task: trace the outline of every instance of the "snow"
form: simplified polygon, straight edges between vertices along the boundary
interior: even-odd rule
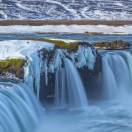
[[[132,27],[131,25],[117,26],[98,25],[68,25],[70,26],[64,25],[50,25],[36,26],[32,26],[16,25],[12,26],[12,25],[10,26],[0,26],[0,31],[1,35],[3,33],[7,34],[10,33],[35,33],[37,32],[48,33],[52,32],[57,33],[80,33],[93,32],[107,34],[132,34]]]
[[[4,0],[2,1],[0,0],[0,9],[3,13],[0,16],[1,19],[42,19],[40,20],[47,19],[53,19],[51,20],[58,19],[78,19],[107,20],[113,20],[111,19],[118,20],[131,20],[132,16],[132,0]]]
[[[29,40],[10,40],[8,41],[0,41],[0,60],[3,60],[11,58],[21,58],[25,59],[26,56],[29,56],[35,52],[43,48],[49,49],[48,50],[53,48],[55,46],[52,44],[50,44],[46,42],[35,41]]]
[[[61,3],[61,2],[50,0],[46,0],[46,2],[53,4],[55,4],[62,7],[63,8],[67,11],[69,12],[78,19],[80,19],[81,18],[77,12],[77,11],[71,8],[67,8],[69,7],[67,6],[66,5]]]

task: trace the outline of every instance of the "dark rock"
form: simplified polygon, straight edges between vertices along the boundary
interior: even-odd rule
[[[96,49],[103,49],[108,50],[106,49],[110,50],[114,50],[115,48],[115,50],[120,49],[126,49],[130,47],[130,44],[127,42],[120,40],[114,40],[116,41],[106,42],[97,42],[93,44]]]

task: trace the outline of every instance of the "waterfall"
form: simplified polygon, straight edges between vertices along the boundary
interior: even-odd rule
[[[84,87],[82,83],[81,79],[78,72],[76,68],[72,62],[72,61],[66,58],[64,58],[64,68],[60,68],[60,70],[56,72],[56,78],[55,95],[55,103],[60,106],[63,107],[67,105],[67,107],[72,108],[79,108],[86,107],[88,106],[88,102]]]
[[[34,131],[43,114],[43,111],[39,103],[34,96],[32,92],[26,85],[22,84],[17,84],[19,85],[12,83],[5,82],[7,83],[2,82],[4,83],[0,83],[0,122],[0,131],[3,132],[27,132]]]
[[[132,66],[131,63],[131,59],[132,57],[129,52],[125,52],[121,51],[123,52],[112,53],[108,53],[102,56],[102,84],[104,91],[105,97],[112,99],[123,96],[127,95],[131,90],[132,85],[131,80],[132,82],[131,73],[132,73],[131,70],[130,66]]]
[[[65,69],[63,68],[59,68],[61,69],[57,71],[55,77],[55,105],[59,106],[63,108],[64,106],[65,108],[67,103],[66,98],[66,87],[65,80],[66,82]]]
[[[37,128],[41,131],[48,131],[46,132],[55,131],[65,131],[69,128],[73,132],[73,130],[78,131],[116,131],[127,131],[127,127],[130,127],[131,132],[131,120],[132,115],[131,111],[132,106],[131,100],[132,92],[132,50],[101,50],[96,52],[93,48],[87,45],[80,45],[77,50],[59,48],[45,43],[28,41],[11,41],[7,42],[0,42],[0,60],[8,60],[8,58],[20,58],[24,60],[25,64],[20,70],[20,74],[24,76],[21,80],[14,78],[8,79],[1,74],[3,77],[0,81],[0,132],[32,132],[39,131]],[[7,72],[13,71],[14,76],[15,71],[3,64],[1,71],[7,69]],[[40,105],[39,99],[47,109],[44,113],[44,107]],[[96,102],[101,96],[102,98],[101,103]],[[130,111],[126,111],[128,113],[124,113],[128,107],[130,107]],[[87,111],[80,111],[88,107]],[[43,94],[39,98],[39,93]],[[50,109],[51,105],[54,109]],[[57,108],[56,111],[53,110]]]
[[[31,88],[33,88],[33,90],[36,94],[39,99],[40,84],[40,80],[41,68],[42,63],[41,58],[37,55],[39,54],[35,53],[33,54],[32,55],[28,57],[27,62],[28,60],[28,64],[29,65],[25,66],[25,75],[24,79],[26,84],[29,84],[27,85]]]

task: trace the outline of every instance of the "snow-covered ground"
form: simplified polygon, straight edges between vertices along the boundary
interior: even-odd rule
[[[55,45],[45,42],[36,41],[26,40],[8,40],[10,41],[6,40],[8,41],[0,41],[0,60],[4,60],[10,58],[21,58],[25,59],[25,57],[29,56],[34,53],[43,48],[46,48],[48,50],[53,48],[54,46]]]
[[[51,25],[35,26],[27,26],[16,25],[12,26],[0,26],[0,34],[4,33],[8,34],[9,33],[38,33],[36,32],[41,33],[39,32],[44,33],[74,33],[90,33],[94,32],[92,33],[110,34],[132,34],[132,26],[128,25],[120,26],[115,26],[99,25],[68,25],[70,26],[62,25]]]
[[[3,0],[1,1],[0,2],[0,18],[5,19],[85,19],[85,18],[89,19],[93,19],[100,20],[98,19],[105,20],[120,20],[131,20],[132,18],[132,0]]]

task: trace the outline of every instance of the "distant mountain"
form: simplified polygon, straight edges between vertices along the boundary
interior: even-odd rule
[[[100,20],[98,19],[104,20],[102,19],[109,20],[128,20],[132,19],[132,0],[0,0],[0,18],[3,19],[96,19]]]

